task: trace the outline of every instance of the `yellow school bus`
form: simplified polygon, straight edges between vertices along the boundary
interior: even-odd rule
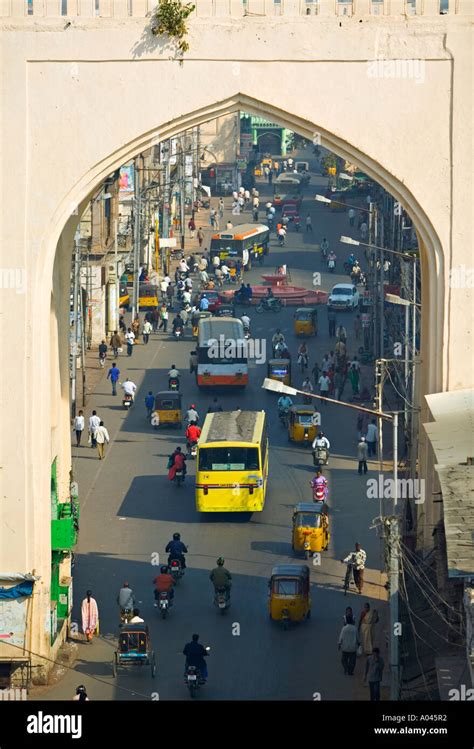
[[[266,426],[266,416],[264,411],[232,411],[207,414],[198,445],[196,480],[196,509],[200,512],[246,512],[263,511],[268,480],[268,440]]]

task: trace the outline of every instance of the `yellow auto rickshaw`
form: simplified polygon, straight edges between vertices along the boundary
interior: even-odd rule
[[[273,162],[272,158],[268,157],[266,157],[261,160],[261,164],[262,168],[265,168],[267,165],[271,170],[273,166]]]
[[[269,616],[274,621],[282,621],[285,629],[289,627],[290,621],[302,621],[310,618],[311,610],[310,583],[309,566],[300,564],[284,564],[273,567],[269,585]]]
[[[212,316],[212,312],[208,311],[199,311],[194,313],[192,317],[192,334],[195,339],[199,338],[198,337],[199,327],[199,321]]]
[[[268,378],[279,381],[287,385],[291,385],[291,361],[288,359],[269,359],[267,367],[267,374]]]
[[[182,420],[181,401],[182,397],[180,393],[175,391],[160,391],[155,397],[155,409],[152,415],[152,423],[156,429],[160,426],[176,425],[180,429],[182,425]]]
[[[294,314],[294,331],[296,336],[308,337],[317,335],[318,330],[317,317],[317,308],[303,307],[301,308],[297,308]]]
[[[310,405],[294,405],[290,407],[288,414],[288,440],[294,442],[301,442],[310,447],[317,434],[317,427],[319,423],[319,413]]]
[[[307,560],[312,554],[327,550],[330,538],[329,529],[329,523],[326,503],[322,502],[301,503],[297,504],[294,510],[292,520],[293,524],[292,531],[292,548],[294,552],[303,552]]]

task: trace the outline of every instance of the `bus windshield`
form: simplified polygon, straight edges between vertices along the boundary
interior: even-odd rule
[[[259,452],[257,447],[239,447],[202,447],[199,451],[199,470],[206,471],[236,471],[259,470]]]

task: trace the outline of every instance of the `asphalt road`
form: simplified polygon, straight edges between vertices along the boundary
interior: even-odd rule
[[[215,393],[200,394],[187,368],[192,342],[189,331],[186,340],[176,342],[162,335],[152,336],[148,346],[137,346],[131,359],[122,354],[119,360],[123,380],[127,375],[140,386],[136,403],[129,413],[122,410],[120,397],[112,398],[105,376],[90,401],[87,417],[95,407],[109,430],[112,442],[102,463],[90,447],[73,448],[74,469],[80,485],[81,526],[74,573],[75,603],[73,621],[79,621],[80,602],[89,587],[99,603],[101,634],[91,645],[80,643],[76,671],[67,673],[62,681],[42,695],[42,699],[70,699],[77,684],[84,682],[92,699],[120,700],[139,699],[189,699],[183,681],[183,648],[193,632],[200,632],[202,644],[210,644],[209,679],[198,699],[261,700],[311,700],[317,691],[325,699],[362,699],[356,680],[343,675],[336,645],[346,605],[352,605],[358,617],[364,601],[383,598],[380,546],[376,531],[368,529],[379,512],[378,501],[366,499],[366,481],[356,473],[356,412],[336,405],[322,405],[322,428],[332,443],[328,469],[331,542],[320,567],[311,566],[312,618],[285,631],[268,617],[267,584],[273,564],[296,561],[291,552],[291,516],[294,503],[311,499],[312,452],[291,444],[276,417],[276,396],[260,389],[267,370],[265,365],[251,365],[250,384],[244,392],[218,394],[224,409],[267,410],[270,445],[270,479],[265,508],[245,521],[238,517],[202,519],[194,510],[194,464],[189,461],[187,483],[179,489],[169,483],[166,469],[167,457],[175,445],[184,443],[183,432],[151,429],[145,418],[144,395],[167,387],[166,372],[173,362],[182,370],[183,406],[195,403],[204,414]],[[337,254],[340,268],[348,252],[338,241],[340,234],[353,234],[346,213],[332,213],[312,198],[327,180],[314,175],[302,207],[302,233],[289,231],[286,248],[277,248],[275,238],[264,270],[288,263],[294,283],[311,287],[312,272],[324,270],[315,244],[326,235]],[[140,602],[140,610],[149,626],[157,658],[157,677],[151,680],[150,671],[120,673],[114,681],[111,666],[118,621],[116,595],[124,580],[128,580]],[[177,530],[189,548],[187,573],[179,584],[169,618],[162,621],[153,607],[152,580],[158,569],[151,563],[156,552],[165,560],[164,547]],[[342,593],[344,567],[339,561],[358,540],[367,552],[366,587],[362,596]],[[270,338],[277,326],[283,329],[294,357],[298,344],[293,334],[293,307],[276,314],[250,312],[253,336]],[[223,617],[212,604],[212,586],[207,576],[221,554],[233,576],[232,607]],[[321,308],[319,336],[309,341],[310,367],[330,348],[325,307]],[[353,314],[341,314],[348,331],[348,353],[354,355]],[[324,274],[322,288],[327,290],[348,277]],[[305,233],[304,218],[309,210],[313,218],[313,235]],[[252,283],[258,281],[261,269],[253,269],[249,275]],[[301,375],[295,371],[294,384],[301,385]],[[376,464],[370,464],[369,475],[375,476]],[[343,399],[350,397],[348,383]]]

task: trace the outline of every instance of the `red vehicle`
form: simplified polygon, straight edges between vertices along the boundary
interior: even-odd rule
[[[294,226],[297,231],[299,230],[300,226],[300,220],[301,220],[299,215],[297,206],[288,202],[283,205],[282,210],[282,218],[287,217]]]
[[[210,312],[214,312],[221,306],[222,302],[218,292],[215,290],[208,290],[202,292],[199,297],[199,303],[205,295],[209,301],[209,305],[208,309]]]

